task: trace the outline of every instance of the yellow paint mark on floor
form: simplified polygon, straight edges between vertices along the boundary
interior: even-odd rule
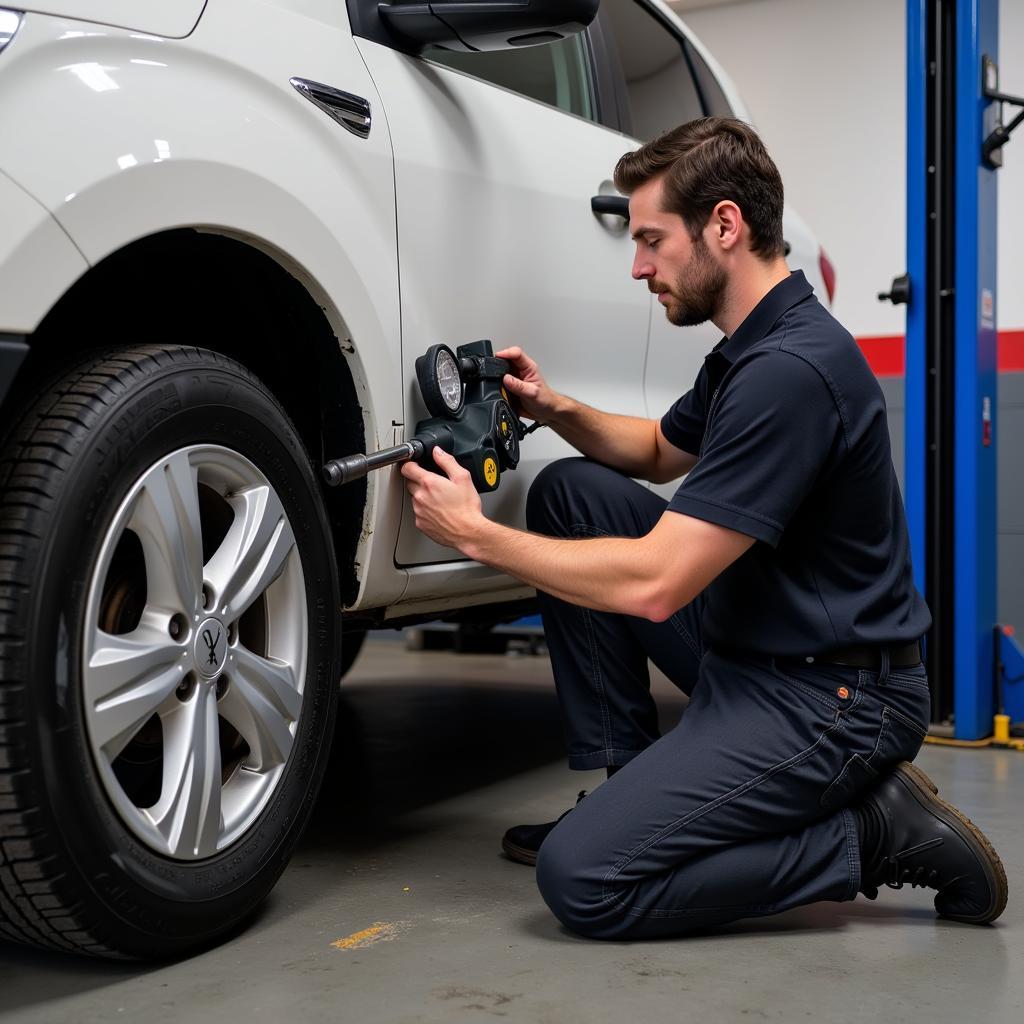
[[[363,949],[383,941],[390,941],[397,937],[408,926],[407,922],[376,922],[367,928],[335,941],[330,944],[333,948],[341,950],[352,950]]]

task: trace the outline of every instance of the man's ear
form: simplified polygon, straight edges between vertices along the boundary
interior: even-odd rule
[[[740,236],[743,225],[743,218],[739,206],[730,200],[722,200],[714,208],[709,219],[709,226],[713,239],[721,250],[730,252],[739,242]]]

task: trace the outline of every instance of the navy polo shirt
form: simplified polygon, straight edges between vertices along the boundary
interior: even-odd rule
[[[772,288],[729,339],[724,339],[707,357],[694,385],[664,416],[660,424],[667,441],[699,458],[668,505],[668,509],[730,528],[755,539],[756,543],[707,587],[703,628],[708,645],[776,656],[820,655],[854,645],[898,644],[919,639],[931,623],[928,609],[912,580],[907,525],[892,461],[885,405],[881,389],[852,337],[818,301],[801,271]]]

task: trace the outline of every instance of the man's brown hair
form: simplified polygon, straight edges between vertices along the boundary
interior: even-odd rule
[[[767,261],[784,254],[782,220],[784,197],[781,176],[758,135],[748,124],[733,118],[705,117],[684,124],[661,135],[635,151],[623,155],[616,165],[614,176],[615,185],[621,193],[628,195],[656,176],[664,174],[663,210],[680,215],[694,239],[698,237],[717,203],[726,199],[736,203],[750,229],[752,251]]]

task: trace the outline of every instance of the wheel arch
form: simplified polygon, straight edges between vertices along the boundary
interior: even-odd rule
[[[15,382],[15,391],[25,396],[35,392],[35,384],[81,355],[122,341],[176,344],[187,342],[235,358],[256,374],[290,416],[315,467],[336,456],[365,450],[367,434],[373,435],[373,410],[363,365],[342,316],[298,276],[303,272],[283,257],[230,235],[178,228],[146,237],[118,249],[84,273],[53,307],[28,339],[31,350]],[[321,484],[340,572],[343,602],[353,601],[359,586],[357,554],[372,496],[365,485],[332,490]]]

